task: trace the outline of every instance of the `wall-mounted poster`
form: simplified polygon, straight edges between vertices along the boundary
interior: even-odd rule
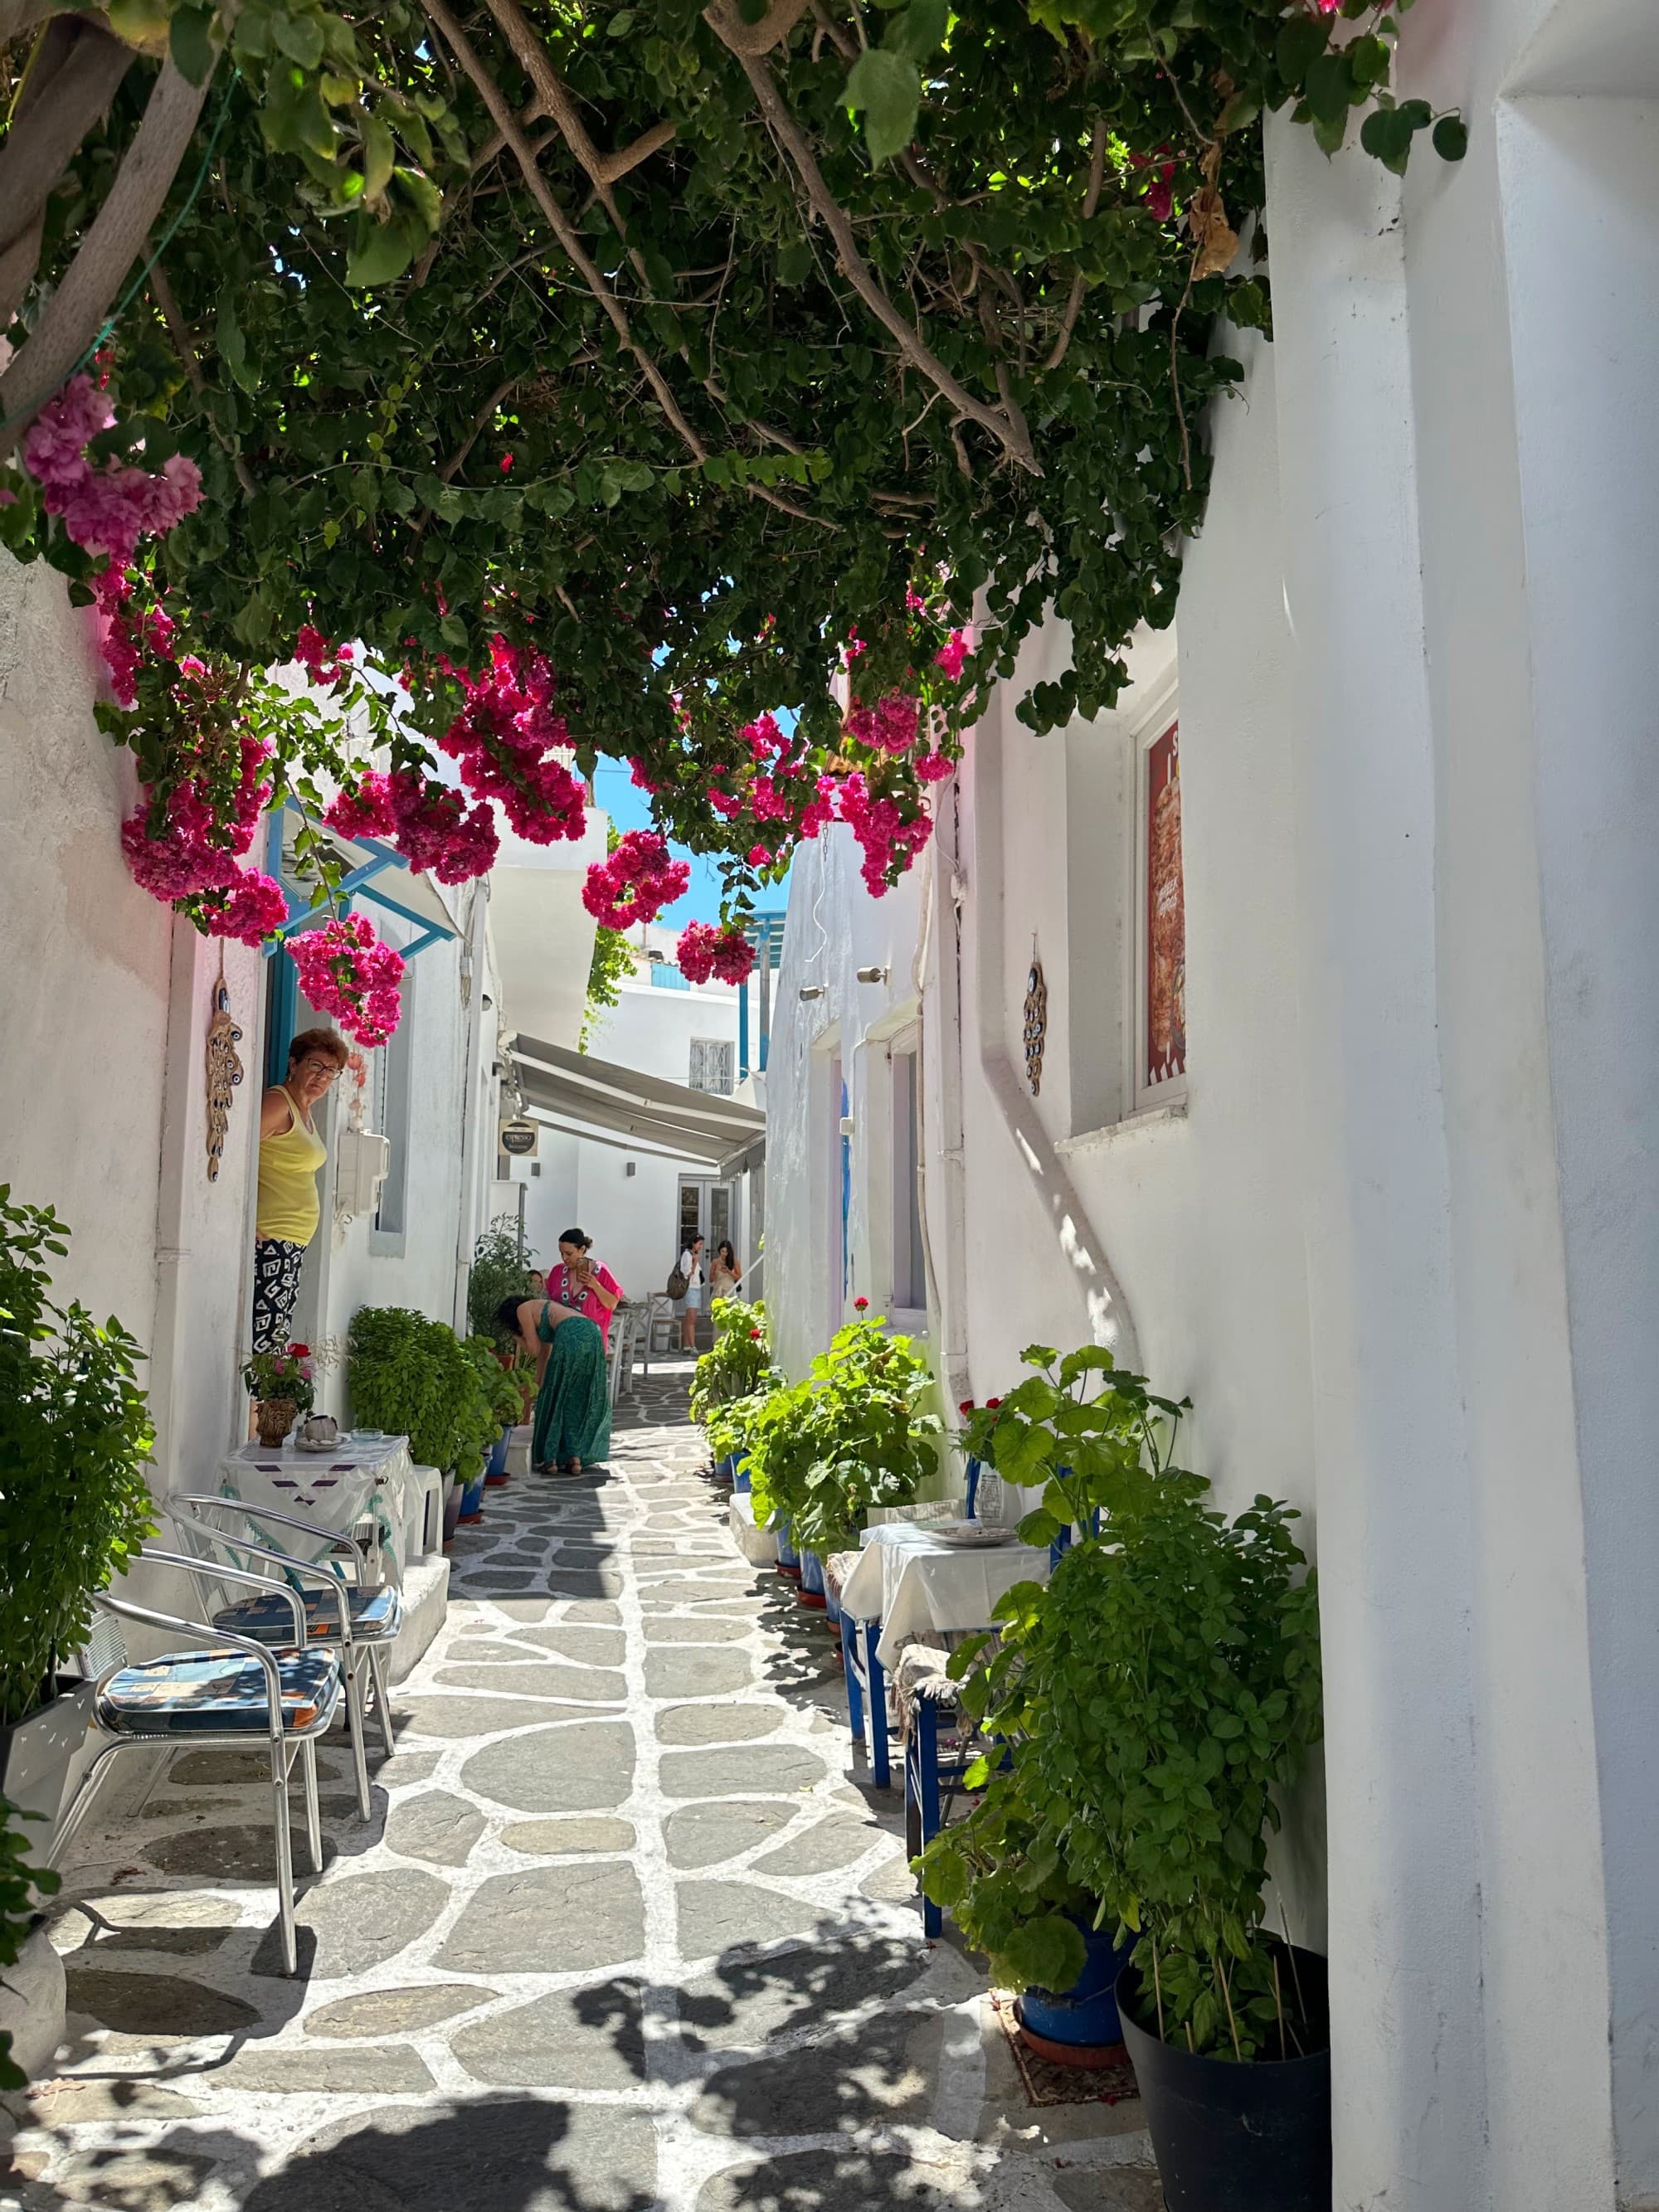
[[[1146,884],[1146,1028],[1144,1082],[1150,1087],[1184,1074],[1186,1062],[1184,913],[1177,722],[1147,749]]]

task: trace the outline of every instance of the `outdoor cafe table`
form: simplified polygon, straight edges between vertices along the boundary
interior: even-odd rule
[[[219,1491],[252,1509],[295,1516],[338,1535],[349,1535],[367,1522],[377,1528],[380,1549],[391,1558],[397,1580],[425,1548],[423,1525],[428,1477],[412,1468],[407,1437],[386,1435],[372,1438],[346,1434],[326,1452],[302,1451],[291,1437],[277,1449],[250,1441],[220,1462]],[[299,1559],[322,1560],[327,1547],[274,1523],[264,1540]]]
[[[860,1621],[882,1624],[875,1656],[884,1668],[895,1667],[902,1643],[949,1632],[987,1629],[997,1601],[1012,1586],[1023,1581],[1047,1582],[1050,1570],[1048,1552],[1012,1540],[999,1546],[965,1547],[947,1545],[926,1523],[895,1522],[865,1531],[862,1557],[843,1585],[839,1597],[842,1609]]]

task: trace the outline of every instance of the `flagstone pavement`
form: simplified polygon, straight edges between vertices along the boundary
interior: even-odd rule
[[[525,1476],[489,1494],[483,1526],[459,1534],[447,1625],[394,1703],[398,1749],[375,1768],[374,1819],[358,1821],[341,1738],[323,1750],[325,1870],[303,1879],[300,1976],[277,1971],[263,1759],[212,1749],[179,1752],[138,1808],[85,1831],[57,1904],[55,1937],[68,1969],[71,2036],[56,2078],[9,2102],[11,2162],[0,2206],[174,2212],[856,2212],[884,2206],[1041,2212],[1152,2212],[1160,2203],[1137,2106],[1029,2108],[974,1962],[951,1942],[925,1942],[903,1855],[900,1794],[872,1790],[850,1747],[833,1633],[737,1552],[684,1408],[684,1369],[645,1377],[619,1418],[609,1472],[577,1482]]]

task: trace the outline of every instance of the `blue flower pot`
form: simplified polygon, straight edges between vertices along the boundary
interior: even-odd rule
[[[804,1550],[799,1553],[800,1577],[798,1596],[799,1603],[811,1607],[825,1610],[827,1605],[823,1564],[819,1556],[811,1550]]]
[[[751,1485],[747,1455],[740,1453],[734,1455],[732,1462],[733,1469],[734,1488],[738,1492],[747,1493],[750,1492]]]
[[[824,1589],[826,1618],[833,1625],[839,1625],[843,1616],[843,1610],[837,1593],[830,1587],[826,1577]]]
[[[780,1518],[776,1525],[778,1553],[777,1565],[778,1572],[793,1579],[799,1577],[801,1570],[799,1555],[789,1540],[790,1523],[787,1516]]]
[[[511,1424],[503,1425],[500,1437],[489,1453],[483,1480],[487,1485],[495,1486],[507,1481],[507,1459],[512,1429]]]
[[[1032,2034],[1061,2045],[1097,2048],[1117,2044],[1123,2039],[1115,1989],[1118,1976],[1129,1960],[1137,1939],[1130,1935],[1121,1948],[1115,1945],[1111,1928],[1096,1930],[1085,1923],[1078,1923],[1085,1942],[1085,1965],[1076,1983],[1063,1994],[1029,1988],[1019,1999],[1020,2024]]]
[[[715,1462],[715,1474],[718,1480],[724,1481],[732,1481],[734,1475],[734,1461],[732,1455],[726,1455]]]
[[[483,1496],[484,1478],[482,1473],[476,1480],[467,1485],[463,1491],[459,1520],[462,1524],[474,1523],[483,1519]]]

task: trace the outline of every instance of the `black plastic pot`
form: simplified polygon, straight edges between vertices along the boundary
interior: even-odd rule
[[[1117,2000],[1123,2035],[1134,2069],[1169,2212],[1329,2212],[1333,2186],[1326,1961],[1313,1954],[1278,1947],[1285,1961],[1282,1974],[1287,1994],[1292,1986],[1290,1961],[1322,2046],[1303,2057],[1244,2063],[1194,2054],[1158,2039],[1152,1998],[1135,1967],[1126,1967],[1117,1981]]]

